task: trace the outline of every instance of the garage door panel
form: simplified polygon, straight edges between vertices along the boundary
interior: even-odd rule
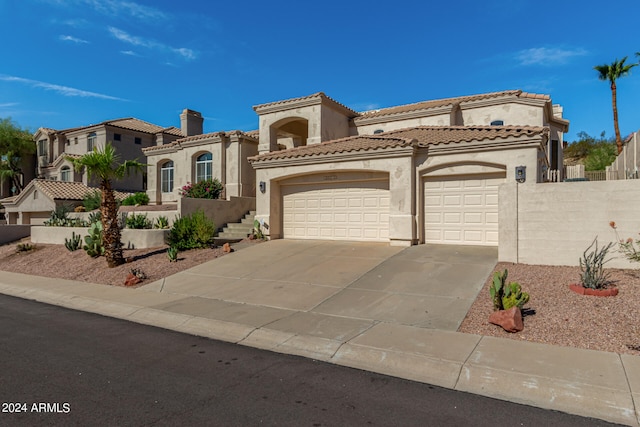
[[[504,182],[504,178],[489,177],[485,176],[462,177],[454,179],[427,179],[424,183],[424,214],[425,242],[430,243],[484,245],[496,246],[498,242],[498,189],[500,184]]]
[[[305,238],[349,240],[388,241],[389,207],[388,181],[369,181],[367,182],[339,182],[291,185],[282,185],[283,201],[283,234],[285,238]]]

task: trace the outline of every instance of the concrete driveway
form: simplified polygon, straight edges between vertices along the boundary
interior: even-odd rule
[[[349,339],[378,322],[383,322],[453,331],[457,329],[497,261],[497,248],[431,245],[422,245],[404,248],[374,243],[294,240],[277,240],[251,246],[165,279],[145,288],[184,297],[155,307],[162,310],[214,318],[220,320],[244,323],[254,327],[265,327],[297,334],[313,335],[340,340]]]

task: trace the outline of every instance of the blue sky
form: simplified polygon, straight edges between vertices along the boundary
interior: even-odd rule
[[[629,55],[628,63],[638,61],[634,53],[640,50],[640,34],[635,22],[640,14],[639,0],[619,0],[608,5],[569,0],[502,0],[442,2],[408,1],[383,2],[361,1],[270,1],[64,0],[0,0],[0,39],[3,43],[0,64],[0,118],[8,117],[34,132],[39,126],[62,129],[131,116],[163,126],[179,126],[179,114],[185,107],[199,111],[205,116],[205,131],[258,129],[258,119],[251,106],[321,92],[358,111],[434,99],[513,89],[547,94],[564,107],[564,115],[572,123],[565,139],[572,141],[578,132],[614,135],[609,84],[598,80],[593,67]],[[617,83],[621,133],[625,135],[640,129],[640,66]]]

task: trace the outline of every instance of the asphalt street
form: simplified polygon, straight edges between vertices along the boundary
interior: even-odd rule
[[[525,406],[293,356],[269,352],[24,300],[0,295],[0,426],[64,425],[127,426],[168,425],[248,426],[259,425],[302,426],[597,426],[613,425],[603,421]]]

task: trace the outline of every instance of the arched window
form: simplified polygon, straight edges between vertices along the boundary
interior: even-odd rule
[[[196,165],[195,172],[196,170],[195,182],[212,179],[212,153],[205,153],[197,157],[196,161]]]
[[[173,191],[174,175],[174,166],[173,161],[168,161],[161,165],[161,191],[164,193],[169,193]]]
[[[69,166],[64,166],[61,168],[60,177],[61,181],[65,182],[69,182],[72,181],[71,176],[71,170]]]

